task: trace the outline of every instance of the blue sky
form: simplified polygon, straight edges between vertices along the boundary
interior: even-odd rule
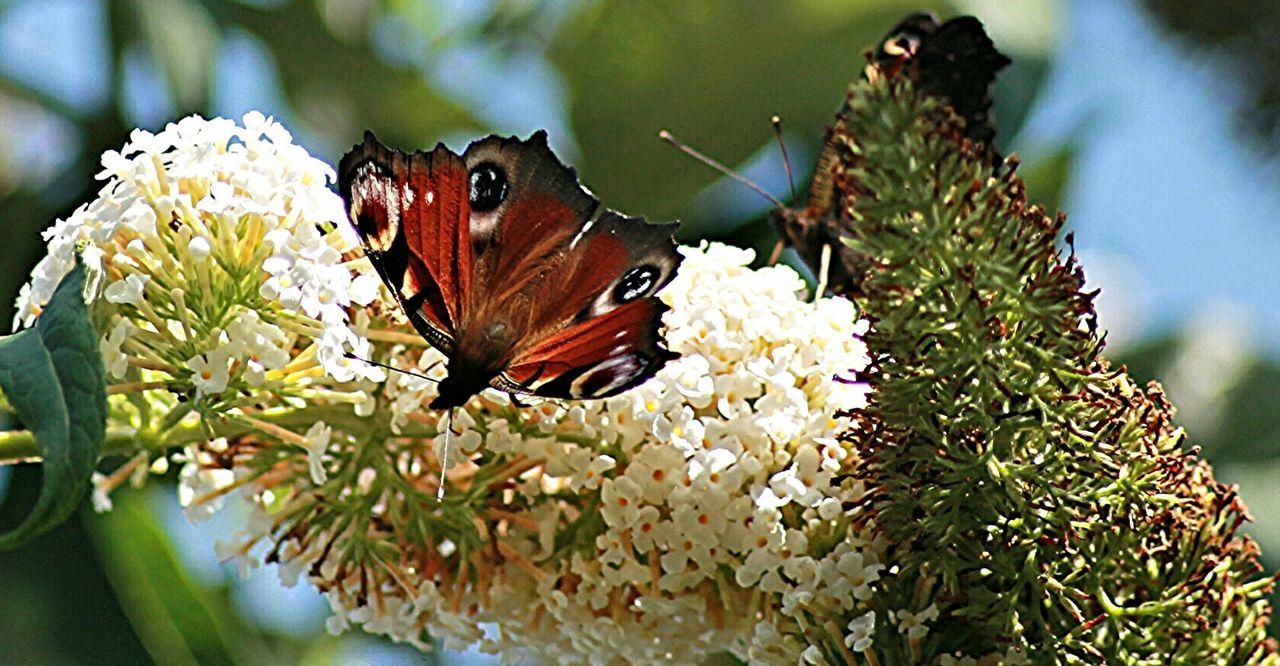
[[[1169,43],[1130,3],[1076,1],[1068,5],[1053,68],[1042,97],[1018,143],[1031,158],[1037,149],[1070,139],[1078,141],[1078,160],[1065,203],[1088,276],[1103,288],[1102,324],[1138,329],[1117,332],[1123,337],[1179,329],[1186,320],[1207,309],[1238,313],[1236,324],[1253,330],[1256,343],[1273,358],[1280,353],[1280,308],[1276,308],[1280,273],[1280,189],[1280,171],[1244,143],[1236,129],[1233,100],[1239,96],[1223,73],[1229,65],[1209,58],[1191,58]]]

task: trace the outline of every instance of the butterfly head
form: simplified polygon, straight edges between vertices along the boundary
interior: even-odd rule
[[[485,389],[489,388],[492,376],[484,377],[484,373],[468,372],[464,369],[457,371],[451,369],[447,376],[440,381],[437,387],[437,396],[429,403],[428,407],[433,410],[448,410],[465,405],[470,399]]]
[[[835,251],[835,259],[828,268],[827,281],[835,293],[854,293],[858,291],[866,259],[865,255],[848,248],[844,241],[847,235],[837,214],[832,209],[809,208],[777,208],[770,213],[770,220],[784,242],[795,250],[806,265],[813,267],[819,266],[823,247],[830,247]]]
[[[789,246],[799,248],[811,243],[816,230],[817,225],[807,209],[784,207],[773,209],[769,215],[770,222],[778,234]]]

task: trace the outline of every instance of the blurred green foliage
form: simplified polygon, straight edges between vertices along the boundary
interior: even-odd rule
[[[1256,2],[1252,0],[1229,0],[1209,6],[1195,0],[1141,0],[1144,7],[1170,32],[1186,42],[1190,47],[1206,51],[1219,62],[1224,78],[1233,79],[1242,84],[1246,98],[1239,114],[1245,127],[1258,134],[1265,149],[1273,152],[1280,147],[1280,41],[1276,38],[1280,29],[1280,5],[1270,2]]]
[[[139,637],[153,657],[161,656],[173,663],[212,664],[263,663],[271,658],[271,653],[256,630],[241,621],[224,591],[205,588],[193,579],[170,543],[163,527],[147,509],[147,503],[135,497],[87,524],[104,567]],[[166,492],[152,487],[141,496]]]

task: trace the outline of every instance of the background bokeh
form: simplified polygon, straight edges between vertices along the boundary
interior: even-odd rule
[[[458,151],[478,135],[550,130],[553,146],[608,206],[658,219],[682,219],[682,240],[709,238],[768,249],[775,240],[762,220],[771,204],[657,140],[662,127],[742,171],[782,199],[789,198],[786,176],[768,122],[778,113],[801,184],[812,166],[822,128],[863,63],[862,52],[917,3],[894,0],[797,0],[793,2],[563,0],[0,0],[0,322],[11,319],[13,298],[43,249],[39,231],[93,196],[98,154],[123,144],[131,127],[155,128],[190,113],[236,117],[253,108],[281,119],[311,152],[332,163],[370,127],[387,143],[413,149],[443,141]],[[1280,470],[1280,216],[1280,132],[1280,12],[1246,0],[1217,3],[1209,16],[1192,0],[958,0],[933,5],[944,16],[971,12],[984,20],[1000,48],[1015,59],[997,86],[998,143],[1004,152],[1019,152],[1034,200],[1067,211],[1091,285],[1101,288],[1101,321],[1109,331],[1109,354],[1139,378],[1162,380],[1180,411],[1181,421],[1227,481],[1241,484],[1270,571],[1280,567],[1280,494],[1270,482]],[[5,657],[28,663],[466,663],[486,661],[480,655],[422,655],[358,633],[335,638],[324,633],[325,605],[312,588],[282,589],[270,567],[243,580],[213,557],[213,542],[237,524],[234,506],[211,524],[186,524],[169,484],[116,493],[116,511],[101,516],[88,511],[19,552],[0,554],[0,641]],[[12,526],[35,499],[40,473],[28,466],[0,469],[0,528]]]

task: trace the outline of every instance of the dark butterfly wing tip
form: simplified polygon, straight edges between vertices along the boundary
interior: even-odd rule
[[[939,29],[936,39],[940,46],[972,60],[984,62],[994,72],[1012,63],[1011,59],[999,51],[980,20],[973,16],[961,16],[948,21]]]
[[[669,237],[673,237],[678,230],[681,224],[680,220],[675,220],[664,222],[656,222],[641,218],[649,225],[667,231]]]
[[[476,150],[492,145],[500,152],[533,148],[549,153],[556,163],[563,166],[559,159],[549,148],[546,130],[540,129],[530,135],[528,139],[524,139],[515,134],[507,135],[491,134],[472,141],[463,153],[470,153]]]
[[[379,150],[387,150],[387,147],[378,140],[374,133],[370,129],[366,129],[362,136],[362,141],[354,145],[347,155],[350,156],[367,156]]]
[[[940,19],[936,12],[929,10],[918,10],[907,15],[893,28],[890,34],[892,34],[908,28],[923,29],[930,32],[940,24]]]
[[[371,130],[365,130],[362,142],[353,145],[351,149],[344,154],[339,161],[338,166],[339,186],[344,189],[349,179],[351,171],[363,161],[372,156],[377,155],[380,150],[386,150],[385,146],[378,141]]]

